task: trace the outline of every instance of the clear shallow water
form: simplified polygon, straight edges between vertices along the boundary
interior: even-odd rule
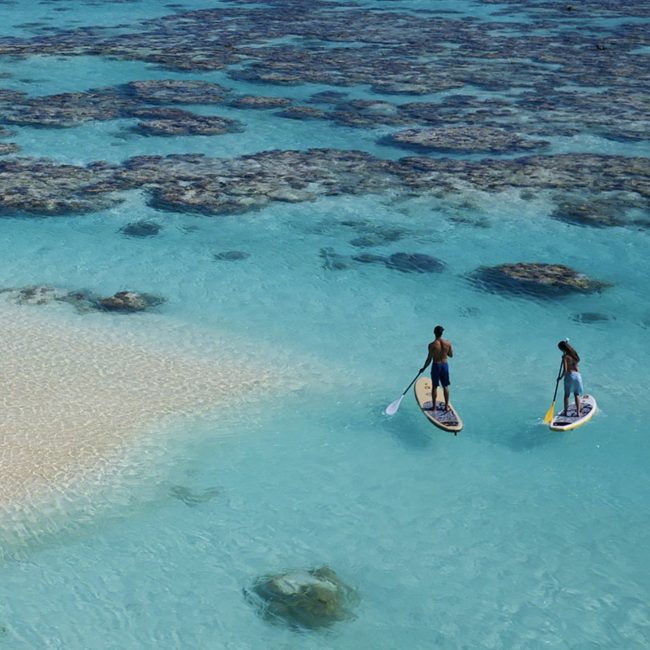
[[[249,411],[223,412],[180,431],[171,425],[146,438],[122,484],[87,494],[80,513],[67,504],[27,520],[27,542],[6,544],[2,564],[0,623],[5,647],[120,648],[176,647],[263,648],[646,648],[650,636],[648,538],[650,528],[646,383],[649,351],[648,231],[630,228],[588,229],[550,219],[552,206],[545,196],[526,202],[515,192],[467,195],[466,201],[394,195],[325,198],[296,205],[276,204],[257,213],[222,218],[160,212],[148,207],[140,192],[130,192],[121,205],[101,213],[73,217],[0,219],[0,286],[44,283],[109,293],[132,286],[168,297],[157,316],[174,325],[229,331],[261,348],[278,350],[278,371],[317,361],[311,382],[281,398],[260,395]],[[19,129],[24,154],[73,161],[122,160],[135,154],[197,151],[226,156],[275,147],[337,146],[392,157],[390,148],[376,146],[373,132],[289,121],[284,131],[261,112],[214,108],[214,113],[245,116],[246,133],[216,138],[137,138],[114,143],[115,122],[93,124],[68,131]],[[241,593],[260,574],[327,563],[362,594],[356,619],[320,633],[299,633],[260,621]],[[601,294],[540,302],[480,292],[466,278],[476,267],[520,260],[563,262],[615,286]],[[443,322],[457,350],[452,367],[453,395],[467,428],[455,439],[428,426],[409,394],[395,418],[384,417],[381,410],[401,393],[423,360],[433,325]],[[597,396],[601,410],[589,426],[567,435],[550,434],[539,422],[550,402],[558,360],[555,344],[568,335],[581,353],[586,388]],[[419,251],[439,257],[448,266],[442,275],[409,275],[371,264],[338,271],[323,268],[319,252],[327,246],[346,256],[361,252],[349,242],[361,233],[341,223],[352,220],[404,230],[403,238],[372,252]],[[102,85],[152,76],[145,63],[105,62],[96,70]],[[152,239],[125,239],[117,230],[141,217],[158,221],[164,229]],[[92,76],[93,59],[87,58],[75,86],[49,68],[47,91],[81,89]],[[179,484],[198,494],[214,488],[219,494],[191,508],[172,494]],[[148,329],[156,341],[155,319],[140,315],[122,319],[125,331]],[[586,144],[605,153],[643,153],[591,138]],[[251,253],[240,262],[215,262],[213,254],[232,249]],[[611,320],[582,324],[574,319],[582,312],[599,312]],[[117,6],[116,23],[129,14],[128,4]],[[264,94],[285,94],[286,89],[256,89]],[[561,150],[582,149],[579,137]],[[250,84],[222,83],[249,93]]]

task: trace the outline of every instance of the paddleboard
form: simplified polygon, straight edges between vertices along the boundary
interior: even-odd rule
[[[432,410],[432,402],[431,395],[432,383],[430,377],[420,377],[415,384],[414,389],[416,399],[423,413],[432,424],[446,431],[453,432],[455,436],[463,427],[463,422],[451,403],[449,412],[444,410],[444,400],[442,388],[438,387],[437,392],[436,407]]]
[[[597,410],[597,404],[595,398],[590,395],[584,395],[581,397],[580,410],[580,415],[577,414],[573,397],[571,397],[569,407],[566,415],[561,415],[562,411],[558,412],[553,418],[549,426],[550,429],[556,431],[566,431],[578,428],[583,425],[591,419]]]

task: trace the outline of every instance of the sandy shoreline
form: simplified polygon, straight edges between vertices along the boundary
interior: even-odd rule
[[[19,307],[0,301],[0,317],[3,323],[4,350],[0,358],[2,389],[0,393],[0,510],[14,510],[22,505],[61,495],[74,484],[89,477],[98,476],[137,439],[138,434],[167,419],[200,414],[217,408],[219,404],[236,403],[271,382],[271,374],[250,361],[239,360],[224,340],[224,356],[218,356],[218,340],[208,356],[196,343],[158,346],[158,340],[144,336],[141,322],[139,335],[133,336],[119,330],[129,328],[127,315],[119,320],[107,318],[105,327],[99,318],[61,312],[47,308]]]

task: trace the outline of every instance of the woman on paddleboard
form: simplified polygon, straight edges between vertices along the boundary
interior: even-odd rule
[[[582,379],[578,366],[580,358],[577,352],[568,342],[568,340],[563,340],[558,343],[558,347],[563,353],[562,361],[563,361],[561,377],[564,377],[564,409],[561,415],[567,415],[568,403],[570,394],[573,393],[575,401],[576,411],[576,417],[580,417],[580,397],[584,392]]]

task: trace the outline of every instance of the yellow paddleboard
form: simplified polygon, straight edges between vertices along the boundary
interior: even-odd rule
[[[583,395],[581,399],[579,416],[577,415],[574,401],[571,395],[568,411],[566,415],[561,415],[562,409],[554,416],[549,426],[550,429],[556,431],[566,431],[575,429],[581,426],[590,420],[597,410],[597,404],[595,398],[590,395]]]
[[[441,387],[437,389],[436,409],[432,409],[432,402],[431,395],[432,383],[430,377],[420,377],[415,384],[414,389],[416,399],[423,413],[432,424],[446,431],[453,432],[455,436],[463,427],[463,422],[451,403],[449,412],[444,410],[444,399]]]

